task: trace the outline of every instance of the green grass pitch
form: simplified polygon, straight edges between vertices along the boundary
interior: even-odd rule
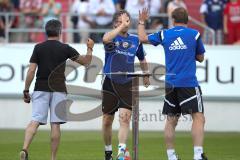
[[[58,153],[58,160],[103,160],[103,146],[101,132],[97,131],[63,131],[62,134],[61,144]],[[205,150],[210,160],[240,160],[240,133],[206,133],[205,142]],[[139,156],[139,160],[167,160],[164,144],[162,132],[140,132],[140,143],[139,147],[140,151]],[[19,160],[18,155],[22,145],[24,136],[24,131],[20,130],[0,130],[0,160]],[[36,136],[30,148],[30,160],[49,160],[50,158],[49,131],[39,131]],[[176,149],[182,160],[191,160],[193,155],[192,150],[192,145],[190,133],[177,132],[176,141]],[[114,148],[114,152],[116,156],[117,134],[118,133],[114,132],[113,144]],[[131,144],[130,142],[127,147],[131,149]],[[131,135],[129,141],[131,142]]]

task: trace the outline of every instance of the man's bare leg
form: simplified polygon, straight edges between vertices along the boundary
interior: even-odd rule
[[[118,156],[124,149],[124,152],[126,148],[126,144],[128,137],[129,132],[131,117],[132,111],[128,109],[122,108],[120,108],[119,111],[119,118],[120,126],[118,134],[119,145],[118,148]]]
[[[40,122],[32,121],[28,124],[28,125],[25,131],[25,137],[23,147],[24,150],[28,151],[30,145],[34,137],[37,132],[37,130],[40,124],[38,123]]]
[[[102,124],[102,130],[103,136],[105,147],[105,159],[107,160],[112,159],[112,124],[114,119],[114,115],[106,114],[103,115]]]
[[[194,148],[194,159],[199,160],[197,159],[202,159],[201,155],[203,154],[203,146],[204,136],[204,132],[205,118],[203,113],[197,112],[198,113],[193,113],[192,116],[193,120],[192,127],[192,136]]]
[[[60,124],[56,123],[51,123],[51,160],[56,160],[56,157],[58,148],[60,141],[61,133],[60,128]]]
[[[32,121],[28,124],[28,125],[25,131],[25,135],[23,147],[22,151],[20,153],[20,160],[24,160],[28,159],[28,150],[31,143],[34,137],[37,132],[37,130],[40,124],[38,123],[40,122]]]
[[[179,117],[180,116],[167,116],[166,124],[165,125],[164,134],[166,146],[167,150],[168,160],[177,160],[177,156],[176,155],[174,146],[175,136],[175,129],[177,125]]]

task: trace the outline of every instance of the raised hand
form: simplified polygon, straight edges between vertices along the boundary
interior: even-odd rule
[[[124,28],[129,26],[130,22],[130,19],[126,13],[125,13],[121,15],[122,24],[121,24]]]
[[[139,11],[139,22],[144,22],[148,20],[149,16],[149,9],[145,8],[143,8],[142,11]]]
[[[92,39],[88,38],[87,43],[87,48],[93,49],[94,43],[94,41]]]

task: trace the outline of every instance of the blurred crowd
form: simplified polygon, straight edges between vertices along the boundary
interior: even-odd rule
[[[10,26],[8,27],[13,28],[23,29],[22,31],[17,33],[17,32],[10,33],[9,37],[11,42],[34,42],[36,38],[37,34],[33,32],[28,33],[26,32],[26,28],[30,29],[35,28],[40,28],[44,27],[44,26],[48,20],[53,19],[58,19],[61,13],[61,3],[55,2],[55,0],[51,0],[43,2],[42,0],[0,0],[0,12],[5,13],[3,12],[21,13],[24,15],[22,16],[10,15],[10,16],[7,23],[6,16],[2,15],[0,17],[0,37],[4,37],[6,36],[4,31],[6,28],[6,26]]]
[[[239,44],[240,42],[240,2],[237,0],[204,0],[200,8],[200,12],[202,16],[202,22],[215,31],[215,37],[212,37],[212,34],[208,33],[210,32],[206,30],[204,32],[203,38],[204,36],[204,42],[207,44],[211,43],[212,39],[215,38],[216,40],[216,44]]]
[[[147,25],[148,29],[158,30],[170,27],[172,27],[171,21],[168,18],[173,10],[179,7],[183,7],[187,9],[187,6],[183,0],[72,0],[70,8],[68,9],[71,16],[69,17],[70,23],[63,23],[67,25],[67,29],[71,27],[79,31],[72,34],[74,43],[85,42],[89,36],[97,42],[101,42],[102,36],[106,29],[112,28],[112,15],[117,11],[123,9],[127,10],[132,17],[132,28],[136,29],[139,9],[148,8],[151,16]],[[51,19],[59,19],[63,13],[61,0],[0,0],[0,14],[6,12],[21,13],[25,16],[18,16],[10,15],[7,21],[4,15],[0,15],[0,41],[6,37],[5,30],[7,26],[11,28],[23,29],[23,32],[11,32],[9,36],[10,42],[35,42],[37,34],[33,31],[29,33],[25,32],[27,28],[36,28],[40,29],[43,28],[47,21]],[[202,4],[200,7],[200,13],[202,16],[202,22],[216,32],[215,37],[212,36],[209,32],[209,30],[204,30],[203,39],[205,43],[210,44],[214,37],[216,40],[217,44],[222,44],[226,43],[231,44],[240,42],[240,2],[237,0],[203,0]],[[92,29],[97,29],[100,33],[88,32]],[[159,16],[160,13],[164,13],[168,16]]]
[[[132,20],[132,29],[136,29],[138,22],[138,16],[139,10],[145,8],[149,8],[149,10],[151,17],[148,25],[148,29],[160,29],[168,27],[168,16],[159,17],[159,13],[167,13],[168,3],[173,3],[168,0],[75,0],[71,8],[71,13],[76,15],[71,18],[73,25],[74,29],[78,29],[82,31],[79,33],[75,33],[73,37],[73,42],[84,42],[89,36],[97,42],[101,41],[103,34],[106,29],[112,28],[112,16],[116,11],[124,9],[128,11],[132,17],[131,22]],[[90,33],[85,31],[89,29],[99,29],[99,31],[103,28],[102,33]],[[178,4],[184,2],[181,0],[173,0]]]

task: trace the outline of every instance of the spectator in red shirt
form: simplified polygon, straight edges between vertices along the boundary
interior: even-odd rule
[[[232,44],[240,40],[240,2],[239,4],[238,0],[231,0],[226,6],[224,12],[224,33],[226,34],[227,38],[227,42],[228,44]]]
[[[41,21],[39,20],[39,16],[41,12],[42,6],[42,0],[20,0],[20,10],[24,15],[24,17],[21,16],[20,19],[20,28],[40,28],[41,26]],[[35,39],[35,34],[33,33],[31,33],[27,35],[28,36],[20,34],[20,42],[33,42]]]

